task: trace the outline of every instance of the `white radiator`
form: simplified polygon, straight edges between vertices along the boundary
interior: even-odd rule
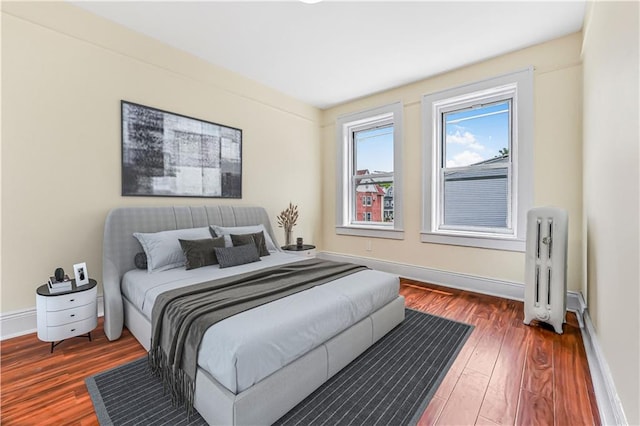
[[[566,278],[567,262],[568,216],[566,211],[558,208],[549,207],[533,208],[527,213],[527,221],[525,279],[524,323],[529,325],[532,320],[545,322],[553,326],[557,333],[562,334],[565,320],[567,285]]]

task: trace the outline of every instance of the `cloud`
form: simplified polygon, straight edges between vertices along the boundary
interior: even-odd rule
[[[472,133],[468,131],[461,132],[460,130],[456,130],[455,134],[446,134],[446,141],[448,145],[450,143],[463,145],[467,147],[476,151],[481,151],[485,149],[484,145],[480,144]]]
[[[459,167],[466,166],[480,162],[484,160],[482,156],[476,152],[473,152],[466,150],[454,156],[454,158],[446,162],[447,167]]]

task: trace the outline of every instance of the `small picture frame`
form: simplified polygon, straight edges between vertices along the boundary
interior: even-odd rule
[[[89,283],[89,279],[88,272],[86,265],[86,263],[82,262],[84,263],[74,264],[73,266],[75,278],[76,286],[84,285]]]

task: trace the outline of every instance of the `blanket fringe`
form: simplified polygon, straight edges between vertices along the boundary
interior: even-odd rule
[[[148,355],[148,364],[152,374],[158,378],[161,379],[165,393],[169,390],[173,407],[178,407],[185,406],[188,420],[193,412],[195,384],[193,380],[179,366],[169,365],[166,355],[160,346],[153,346]]]

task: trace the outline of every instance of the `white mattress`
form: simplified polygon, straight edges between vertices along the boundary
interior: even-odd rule
[[[239,393],[308,352],[396,298],[399,292],[399,280],[397,276],[378,271],[365,270],[250,310],[226,319],[214,325],[205,333],[199,351],[197,364],[233,393]],[[190,270],[180,268],[154,273],[138,270],[129,271],[123,276],[122,293],[150,320],[155,298],[164,291],[196,283],[286,263],[304,260],[302,257],[286,253],[272,252],[270,256],[262,257],[262,261],[230,268],[219,269],[217,265]]]

